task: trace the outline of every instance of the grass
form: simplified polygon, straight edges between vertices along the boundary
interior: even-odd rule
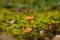
[[[56,11],[49,11],[49,12],[40,12],[39,13],[37,12],[37,13],[24,13],[24,12],[22,12],[18,14],[17,12],[12,12],[9,10],[3,8],[0,10],[0,28],[2,28],[2,31],[8,34],[10,34],[10,36],[13,36],[16,37],[17,40],[25,40],[26,39],[26,34],[23,32],[26,27],[29,27],[28,22],[26,19],[27,16],[34,16],[34,19],[33,20],[31,20],[30,25],[31,28],[33,29],[30,34],[28,35],[28,37],[30,40],[35,40],[36,39],[37,40],[37,39],[41,39],[41,36],[43,38],[44,35],[42,35],[40,34],[40,29],[42,29],[43,30],[44,29],[44,31],[50,29],[51,30],[51,29],[46,27],[46,25],[53,23],[55,24],[60,22],[60,12],[56,10]],[[11,22],[12,20],[16,20],[16,22],[13,23],[12,25]],[[57,32],[59,32],[60,30],[59,30],[60,28],[59,27]],[[42,34],[44,34],[44,32]],[[39,32],[37,33],[37,32]],[[35,35],[33,36],[33,35]],[[43,28],[43,29],[42,29]],[[52,31],[53,31],[53,30]],[[37,36],[37,37],[36,37]]]

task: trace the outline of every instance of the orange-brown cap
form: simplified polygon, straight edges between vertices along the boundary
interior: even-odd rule
[[[24,29],[25,34],[26,33],[30,33],[28,32],[32,31],[32,28],[28,28]]]
[[[27,18],[27,20],[31,20],[35,17],[31,16],[27,16],[26,20]]]

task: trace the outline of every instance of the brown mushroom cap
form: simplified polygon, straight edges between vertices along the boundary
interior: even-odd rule
[[[26,20],[27,18],[27,20],[31,20],[35,17],[31,16],[27,16]]]
[[[28,32],[32,31],[32,28],[27,28],[23,31],[26,33],[30,33]]]

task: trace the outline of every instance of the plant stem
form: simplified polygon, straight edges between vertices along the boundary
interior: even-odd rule
[[[28,40],[28,32],[26,38]]]

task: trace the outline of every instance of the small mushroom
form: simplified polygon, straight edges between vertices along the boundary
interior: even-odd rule
[[[25,39],[29,40],[28,37],[28,35],[32,30],[32,28],[27,28],[23,31],[26,33],[26,36],[27,38]]]
[[[27,16],[27,18],[26,19],[30,21],[31,20],[35,18],[32,16]]]
[[[28,32],[32,31],[32,28],[27,28],[23,31],[26,33],[30,33]]]
[[[30,25],[30,21],[34,19],[34,17],[32,16],[27,16],[27,18],[26,18],[28,21],[29,27]]]

